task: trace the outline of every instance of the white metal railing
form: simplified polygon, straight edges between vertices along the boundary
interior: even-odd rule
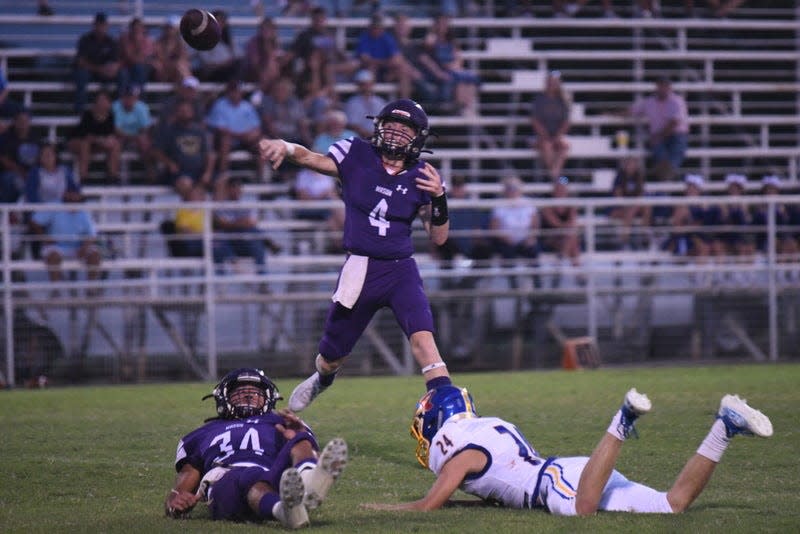
[[[657,291],[695,293],[709,292],[709,288],[675,286],[671,277],[718,273],[758,272],[763,274],[763,285],[725,289],[728,294],[761,292],[767,297],[769,313],[769,345],[766,351],[770,360],[778,359],[778,295],[787,288],[779,284],[777,274],[800,271],[798,258],[778,256],[776,236],[788,228],[776,226],[775,210],[778,203],[800,208],[800,195],[777,196],[713,197],[668,197],[633,199],[592,198],[544,199],[523,198],[522,202],[538,207],[576,205],[580,212],[579,222],[585,247],[579,267],[564,267],[554,258],[544,258],[537,264],[507,264],[498,261],[474,262],[468,267],[441,268],[440,261],[422,252],[416,255],[424,277],[430,281],[444,281],[468,278],[487,280],[508,276],[526,278],[564,273],[584,277],[585,285],[563,288],[528,288],[452,290],[442,287],[431,292],[438,299],[513,297],[577,299],[588,306],[585,326],[587,334],[597,338],[600,318],[599,300],[605,296]],[[333,286],[343,257],[336,255],[283,255],[271,258],[267,274],[220,274],[213,258],[214,239],[211,220],[213,210],[235,207],[256,210],[262,218],[262,228],[269,232],[287,222],[280,217],[291,217],[292,210],[341,206],[336,201],[303,202],[288,200],[231,203],[195,203],[204,211],[203,254],[200,258],[174,259],[153,252],[152,247],[137,255],[104,262],[102,269],[115,272],[115,276],[105,280],[53,284],[49,282],[17,280],[13,273],[26,272],[30,274],[45,267],[40,262],[11,256],[21,237],[19,226],[12,224],[12,215],[32,210],[43,211],[64,210],[64,205],[0,205],[0,246],[2,250],[3,312],[7,378],[10,383],[14,380],[14,309],[44,302],[51,306],[85,307],[110,306],[124,307],[186,302],[200,304],[210,325],[216,325],[219,306],[261,302],[322,302],[330,292],[317,289],[291,291],[286,284],[312,285],[320,283]],[[758,266],[750,259],[737,258],[690,261],[659,251],[653,238],[649,250],[637,252],[600,252],[597,244],[615,224],[602,214],[607,208],[619,206],[667,206],[705,204],[723,205],[737,204],[768,206],[767,227],[747,227],[747,233],[766,233],[767,247]],[[156,218],[170,215],[185,203],[166,202],[86,203],[76,207],[92,212],[98,220],[110,214]],[[216,288],[237,284],[265,284],[288,288],[276,294],[260,295],[249,292],[219,295]],[[458,200],[450,201],[452,218],[457,218],[459,210],[469,208],[488,210],[509,205],[506,199]],[[620,288],[612,280],[626,276],[637,278],[648,276],[660,277],[670,282],[659,288]],[[216,377],[218,344],[216,328],[206,328],[207,377]],[[30,293],[48,293],[49,289],[73,290],[102,289],[101,296],[69,297],[63,300],[38,297]],[[176,294],[173,289],[187,285],[202,290],[199,294],[187,295]],[[123,224],[114,229],[124,234],[141,232],[134,223],[128,228]],[[669,227],[641,228],[650,234],[670,233]],[[191,269],[191,274],[167,274],[168,270]],[[715,227],[714,232],[733,231],[737,228]],[[292,250],[291,231],[284,235]],[[125,276],[130,271],[141,273],[133,278]],[[702,228],[681,228],[686,231],[702,231]],[[152,236],[154,230],[147,230],[145,236]],[[800,227],[792,230],[800,235]]]

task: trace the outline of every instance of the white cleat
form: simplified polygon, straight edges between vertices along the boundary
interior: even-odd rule
[[[639,393],[634,387],[626,393],[623,405],[634,414],[638,417],[639,416],[649,412],[652,408],[652,404],[646,394]]]
[[[741,399],[738,395],[725,395],[721,401],[718,416],[723,422],[726,428],[726,433],[729,438],[737,434],[750,435],[754,435],[762,437],[770,437],[773,433],[773,427],[769,418],[761,412],[749,406],[745,399]]]
[[[343,438],[335,438],[325,446],[314,468],[303,475],[303,479],[305,483],[305,494],[303,500],[305,507],[310,510],[317,509],[326,498],[329,491],[348,464],[348,446]]]
[[[300,412],[308,407],[315,398],[327,388],[321,385],[319,371],[315,373],[295,387],[288,401],[288,408],[295,413]]]
[[[305,490],[302,478],[296,468],[292,467],[285,470],[281,477],[279,486],[280,496],[280,501],[273,510],[273,514],[281,523],[285,527],[289,529],[297,529],[305,527],[309,525],[309,520],[307,510],[303,502]]]

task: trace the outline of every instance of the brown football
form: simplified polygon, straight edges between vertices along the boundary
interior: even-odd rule
[[[183,15],[180,22],[180,32],[185,42],[194,49],[204,51],[213,49],[218,43],[221,37],[221,29],[219,24],[215,17],[208,11],[197,9],[189,9]]]

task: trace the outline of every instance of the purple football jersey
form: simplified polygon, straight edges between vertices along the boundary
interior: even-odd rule
[[[226,419],[212,420],[186,435],[179,443],[177,448],[175,466],[178,472],[187,462],[204,474],[215,466],[256,465],[281,471],[289,465],[273,465],[286,441],[283,436],[274,426],[279,423],[283,423],[283,418],[277,414],[269,413],[264,415],[241,419]],[[289,457],[283,455],[284,460]]]
[[[411,237],[412,224],[420,207],[431,202],[429,194],[417,188],[415,179],[422,174],[420,169],[425,163],[420,161],[410,168],[396,175],[391,175],[385,170],[379,153],[370,143],[359,138],[351,138],[334,143],[327,154],[336,163],[342,185],[342,194],[345,207],[345,223],[343,244],[346,250],[354,254],[383,259],[401,259],[410,257],[414,253]]]

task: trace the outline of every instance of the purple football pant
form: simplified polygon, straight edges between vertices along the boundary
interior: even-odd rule
[[[238,521],[250,519],[258,516],[250,509],[247,500],[247,494],[254,484],[263,481],[275,487],[272,473],[260,467],[234,467],[211,486],[209,493],[209,505],[213,520],[229,520]]]
[[[427,331],[434,332],[433,318],[429,302],[423,288],[423,283],[414,259],[386,260],[370,258],[364,284],[359,298],[351,310],[337,303],[332,303],[328,315],[323,336],[319,344],[319,353],[328,360],[338,360],[349,354],[376,312],[383,307],[391,308],[401,328],[407,337],[418,331]]]

